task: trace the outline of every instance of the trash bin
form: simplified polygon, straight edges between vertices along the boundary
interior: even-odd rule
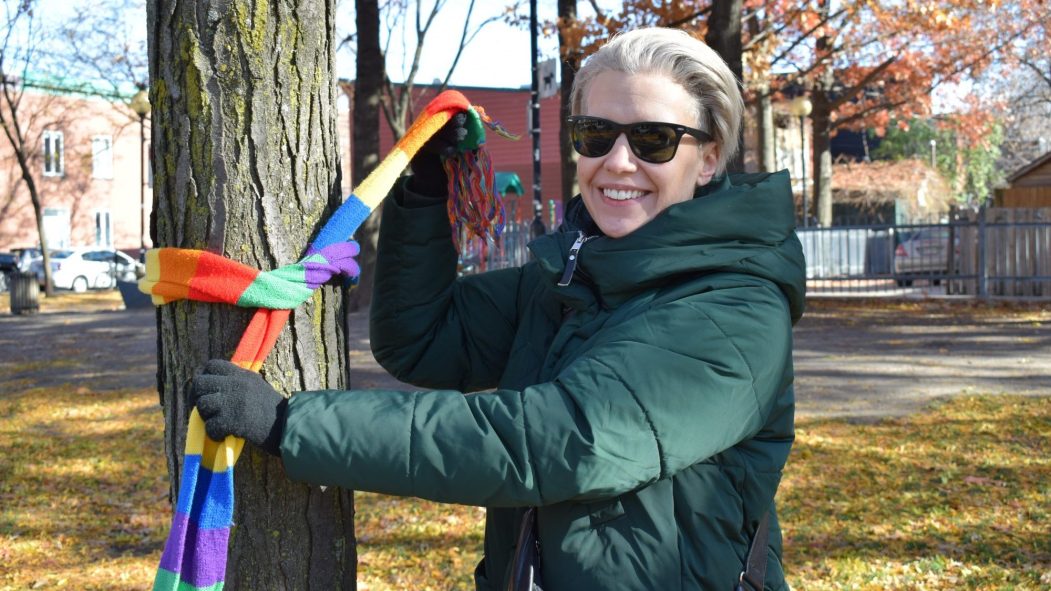
[[[33,314],[39,312],[39,287],[36,276],[30,273],[13,272],[9,275],[10,289],[10,306],[12,314],[16,315],[25,314]]]
[[[130,282],[119,280],[116,283],[121,295],[126,309],[154,308],[151,296],[139,291],[137,282]]]

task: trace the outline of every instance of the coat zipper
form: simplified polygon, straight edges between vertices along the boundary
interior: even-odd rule
[[[583,231],[578,231],[578,236],[572,245],[570,249],[563,274],[557,285],[561,287],[569,286],[571,282],[578,262],[580,248],[588,241],[596,236],[586,236]]]

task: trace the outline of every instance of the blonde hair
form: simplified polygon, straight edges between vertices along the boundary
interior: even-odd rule
[[[582,114],[589,86],[599,74],[608,71],[636,74],[644,73],[664,75],[682,86],[696,101],[694,107],[696,126],[712,135],[719,149],[717,174],[722,174],[727,163],[739,150],[739,134],[745,105],[739,87],[739,82],[721,57],[706,44],[681,30],[652,27],[616,34],[594,54],[589,57],[576,75],[571,93],[571,107],[574,114]]]

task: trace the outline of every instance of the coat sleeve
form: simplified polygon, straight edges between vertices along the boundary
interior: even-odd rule
[[[786,300],[775,288],[753,284],[708,292],[651,308],[630,321],[604,331],[591,348],[562,370],[555,380],[519,391],[497,390],[468,395],[453,391],[332,391],[298,394],[291,399],[282,445],[282,456],[289,475],[296,480],[456,503],[495,506],[543,505],[564,501],[613,497],[671,475],[759,433],[779,396],[790,395],[791,330]]]
[[[370,342],[375,359],[390,373],[402,381],[425,388],[448,388],[471,391],[495,386],[503,371],[516,328],[516,310],[521,271],[515,267],[457,279],[457,257],[444,204],[412,209],[401,207],[396,193],[385,201],[378,248],[374,291],[370,312]],[[402,182],[393,191],[406,191]]]

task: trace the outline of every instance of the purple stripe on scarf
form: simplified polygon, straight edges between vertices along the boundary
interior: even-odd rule
[[[314,289],[327,282],[334,276],[339,274],[354,278],[360,274],[360,267],[353,257],[360,253],[359,244],[351,240],[335,243],[318,250],[312,248],[308,251],[308,255],[321,255],[326,261],[307,261],[303,263],[305,268],[305,278],[308,288]]]
[[[199,529],[184,515],[176,513],[173,519],[172,528],[160,561],[160,567],[178,574],[181,580],[196,587],[208,587],[224,579],[225,573],[229,535],[229,529]]]

